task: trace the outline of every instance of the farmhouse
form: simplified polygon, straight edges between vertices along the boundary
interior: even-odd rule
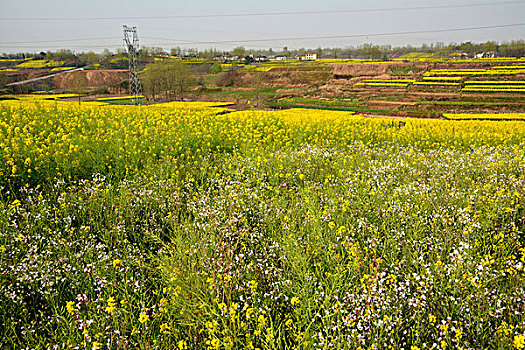
[[[301,54],[296,56],[298,60],[316,60],[317,58],[317,53],[307,53],[305,54]]]
[[[497,54],[493,52],[483,52],[475,55],[474,58],[496,58],[497,56]]]

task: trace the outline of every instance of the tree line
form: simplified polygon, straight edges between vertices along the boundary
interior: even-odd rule
[[[376,45],[368,43],[355,47],[309,48],[290,49],[286,46],[276,50],[272,48],[264,49],[248,49],[241,46],[236,47],[231,50],[206,49],[173,47],[169,51],[159,47],[141,47],[138,53],[139,58],[151,58],[167,53],[173,56],[179,56],[205,58],[210,59],[223,56],[233,56],[244,57],[249,55],[258,56],[284,55],[291,57],[309,52],[315,52],[319,57],[342,58],[354,58],[389,59],[398,57],[411,52],[419,52],[433,54],[438,56],[447,57],[455,53],[464,53],[470,56],[484,52],[491,52],[503,57],[525,57],[525,40],[515,40],[508,42],[489,41],[482,43],[475,43],[469,42],[444,44],[440,42],[418,46],[409,45],[394,47],[390,45]],[[5,58],[34,58],[60,60],[74,63],[77,67],[107,61],[112,58],[126,56],[126,51],[122,48],[113,52],[107,49],[99,53],[91,52],[76,53],[68,49],[62,49],[54,52],[50,51],[34,53],[23,53],[1,54]]]

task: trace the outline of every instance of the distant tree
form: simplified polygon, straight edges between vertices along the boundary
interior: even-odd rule
[[[480,44],[480,51],[485,52],[497,52],[498,45],[497,42],[493,41],[487,41],[486,43]]]
[[[61,49],[54,52],[48,52],[46,56],[51,59],[59,61],[77,61],[77,57],[75,53],[71,50],[67,49]]]
[[[208,59],[216,57],[221,56],[221,52],[218,50],[214,48],[212,49],[206,50],[203,52],[199,53],[200,58],[201,57],[208,58]]]
[[[220,64],[218,63],[213,63],[213,64],[210,68],[210,73],[213,74],[217,74],[221,72],[222,72],[222,68]]]
[[[183,52],[181,48],[179,46],[175,46],[177,47],[171,48],[170,53],[173,56],[182,56]]]
[[[162,72],[161,63],[155,63],[147,65],[141,76],[141,80],[144,94],[149,98],[156,99],[157,95],[163,91],[162,84],[163,83],[162,76]]]
[[[94,52],[91,51],[89,52],[82,53],[78,55],[78,58],[80,65],[84,66],[85,65],[90,65],[100,61],[100,55],[99,55]]]
[[[525,56],[525,41],[523,40],[515,40],[517,41],[506,42],[499,45],[498,50],[499,54],[503,56],[514,57],[521,57]]]
[[[184,93],[194,82],[190,67],[186,64],[180,61],[177,61],[171,64],[168,64],[168,72],[170,84],[169,88],[178,92],[176,93],[181,101],[184,97]]]
[[[151,56],[150,49],[149,47],[140,47],[138,51],[138,56],[141,58],[149,58]]]
[[[72,77],[69,85],[72,92],[76,94],[78,94],[78,102],[80,106],[82,94],[86,93],[88,89],[88,81],[85,75],[82,71],[76,71],[78,72],[69,73],[72,74]]]
[[[170,93],[174,95],[181,100],[184,98],[184,94],[187,90],[194,82],[193,76],[190,67],[181,61],[177,61],[175,62],[158,62],[148,65],[142,76],[142,81],[144,89],[144,93],[151,98],[156,99],[159,94],[165,93],[165,99],[169,98]]]
[[[115,55],[118,56],[127,56],[127,50],[123,48],[118,48],[116,51]]]
[[[232,50],[232,54],[235,56],[238,56],[240,58],[245,56],[246,54],[246,49],[242,46],[238,46],[240,47],[236,47]]]
[[[198,55],[198,49],[196,48],[190,48],[186,50],[186,55],[190,57],[197,57]]]
[[[377,59],[381,58],[381,51],[379,47],[375,45],[369,43],[365,43],[360,49],[360,56],[371,59]]]
[[[103,50],[101,54],[102,58],[106,59],[107,58],[111,57],[113,54],[110,50],[106,48],[106,49]]]
[[[459,47],[460,48],[458,49],[464,53],[471,54],[475,53],[476,50],[475,45],[474,45],[470,42],[464,42],[466,43],[462,43]]]
[[[229,70],[225,72],[221,74],[220,74],[216,82],[217,86],[222,86],[227,87],[232,86],[236,86],[239,82],[241,75],[237,70]]]

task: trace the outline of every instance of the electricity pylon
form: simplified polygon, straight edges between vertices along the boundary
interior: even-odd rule
[[[137,31],[136,27],[129,27],[125,25],[123,27],[124,39],[124,43],[126,47],[128,52],[129,72],[129,91],[132,98],[130,99],[131,103],[136,105],[139,104],[139,96],[141,96],[141,87],[137,72],[137,66],[136,59],[138,55],[139,47],[139,43]]]

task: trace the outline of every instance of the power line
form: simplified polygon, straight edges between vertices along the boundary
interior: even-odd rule
[[[79,41],[100,40],[120,39],[120,37],[101,37],[99,38],[88,38],[68,39],[47,40],[23,41],[8,42],[0,43],[0,45],[7,44],[23,44],[44,43],[64,42]]]
[[[84,41],[103,40],[122,39],[119,37],[101,37],[97,38],[86,38],[64,39],[45,40],[25,41],[13,41],[0,43],[1,46],[5,46],[5,44],[23,44],[46,43],[52,43],[69,42]],[[171,39],[164,38],[150,37],[145,36],[142,38],[157,40],[162,40],[186,42],[195,43],[200,43],[194,40],[178,39],[171,38]]]
[[[193,44],[208,44],[231,43],[259,42],[278,41],[308,40],[325,39],[338,39],[362,37],[390,36],[397,35],[419,34],[430,33],[438,33],[447,32],[464,31],[477,30],[512,27],[523,26],[525,25],[525,23],[519,23],[515,24],[510,24],[486,26],[469,27],[448,29],[428,30],[393,32],[379,33],[359,34],[328,36],[302,37],[275,38],[257,39],[228,40],[216,41],[199,41],[180,43],[167,43],[163,45]],[[155,40],[167,40],[169,39],[157,38]]]
[[[244,43],[259,42],[286,41],[309,40],[334,39],[341,39],[363,37],[391,36],[398,35],[421,34],[451,32],[466,31],[502,28],[524,26],[525,23],[518,23],[514,24],[510,24],[470,27],[445,29],[412,31],[392,32],[378,33],[358,34],[327,36],[301,37],[274,38],[254,39],[225,40],[215,41],[201,41],[179,40],[182,42],[177,42],[158,44],[150,44],[154,46],[168,45],[171,46],[175,45],[192,44],[221,44]],[[101,48],[119,46],[110,44],[105,46],[98,45],[94,46],[88,45],[82,46],[79,48]],[[63,45],[33,45],[31,46],[44,47],[63,47]],[[144,37],[149,39],[170,41],[174,39],[150,37]],[[17,47],[24,47],[26,46],[14,45],[6,45],[0,44],[0,46],[16,48]],[[87,37],[80,40],[89,40]],[[67,39],[68,42],[76,39]]]
[[[206,44],[209,42],[198,41],[194,40],[176,39],[153,37],[143,36],[143,38],[148,39],[157,40],[172,41],[181,42],[175,45],[192,44]],[[251,45],[252,47],[267,48],[269,48],[267,46],[255,45]],[[159,46],[164,45],[173,45],[171,44],[163,44],[161,43],[157,45]],[[153,44],[154,46],[157,44]]]
[[[68,21],[91,20],[147,20],[170,19],[184,19],[207,18],[247,17],[278,16],[303,15],[326,14],[356,13],[379,12],[402,11],[425,10],[464,8],[476,7],[499,6],[513,4],[525,4],[524,1],[513,0],[515,1],[508,1],[485,3],[462,4],[452,5],[419,6],[411,7],[374,8],[370,9],[335,10],[313,11],[300,11],[278,12],[256,13],[242,13],[220,14],[188,15],[147,16],[102,17],[71,17],[67,18],[61,17],[43,17],[39,18],[31,17],[0,17],[0,20],[13,21]]]
[[[95,49],[99,48],[102,49],[107,48],[122,47],[122,45],[120,44],[97,45],[93,45],[73,46],[69,46],[65,47],[64,45],[14,45],[1,45],[0,43],[0,48],[28,48],[26,47],[30,46],[33,48],[56,48],[77,49],[84,49],[88,48],[91,49]]]

